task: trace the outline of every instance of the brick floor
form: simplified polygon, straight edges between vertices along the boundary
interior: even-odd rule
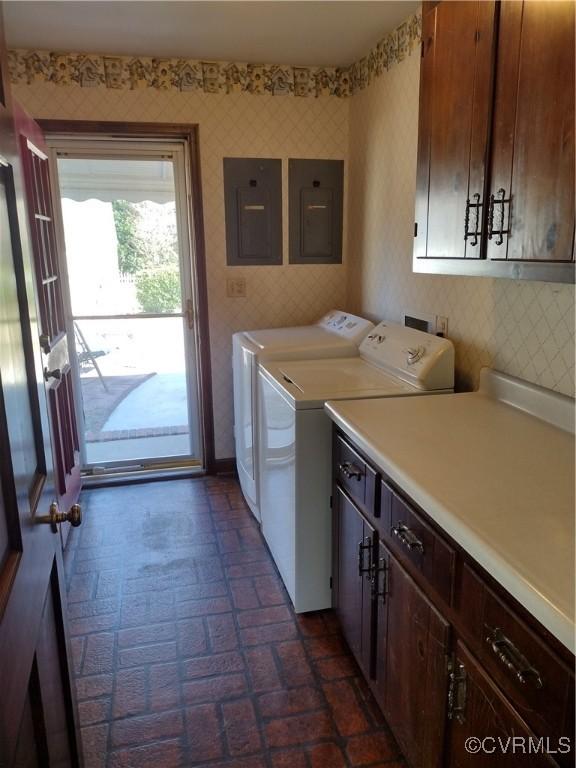
[[[296,616],[255,522],[244,503],[236,481],[226,478],[201,478],[89,491],[83,494],[84,523],[73,532],[66,557],[71,645],[87,768],[179,768],[186,765],[219,768],[335,768],[357,766],[399,768],[405,764],[339,632],[337,620],[331,611]]]

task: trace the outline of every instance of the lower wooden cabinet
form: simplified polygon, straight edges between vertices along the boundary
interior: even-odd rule
[[[442,765],[447,688],[447,663],[449,648],[450,624],[442,617],[403,568],[388,551],[383,544],[379,542],[377,611],[376,634],[376,677],[372,688],[404,754],[414,768],[435,768]]]
[[[368,522],[342,490],[337,488],[334,508],[336,537],[334,551],[334,559],[337,565],[333,579],[335,598],[334,602],[344,636],[367,678],[371,676],[373,664],[373,586],[372,577],[374,560],[375,530]]]
[[[450,727],[447,766],[451,768],[475,768],[480,765],[486,768],[520,768],[525,765],[534,768],[549,768],[556,764],[549,753],[563,746],[554,740],[538,739],[504,697],[492,680],[463,644],[458,642],[456,649],[453,677],[455,706]]]
[[[476,768],[519,768],[570,767],[574,765],[574,657],[547,633],[453,541],[376,467],[371,467],[365,457],[338,431],[339,453],[335,459],[355,450],[355,466],[364,463],[366,477],[374,477],[375,494],[352,494],[343,482],[335,460],[333,494],[333,598],[343,632],[411,768]]]

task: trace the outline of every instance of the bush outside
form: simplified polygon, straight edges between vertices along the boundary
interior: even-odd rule
[[[174,203],[159,204],[148,201],[137,203],[124,200],[117,200],[112,203],[117,242],[118,266],[121,273],[133,277],[136,288],[137,299],[143,312],[150,313],[163,313],[181,310],[181,294],[178,245],[175,209]]]

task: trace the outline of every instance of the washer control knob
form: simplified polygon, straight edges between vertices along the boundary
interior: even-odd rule
[[[409,348],[407,351],[407,361],[408,365],[412,365],[419,361],[423,356],[426,350],[421,345],[417,347]]]

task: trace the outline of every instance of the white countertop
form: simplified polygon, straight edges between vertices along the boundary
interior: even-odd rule
[[[574,435],[483,393],[472,393],[418,397],[328,402],[325,409],[334,422],[349,435],[359,448],[558,639],[574,653],[575,647],[574,617],[575,581],[575,478]]]

